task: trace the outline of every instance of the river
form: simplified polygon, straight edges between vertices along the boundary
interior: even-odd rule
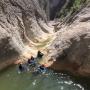
[[[17,67],[15,66],[13,67],[11,67],[1,72],[0,73],[0,90],[87,90],[86,88],[79,83],[75,82],[78,80],[75,81],[71,78],[72,77],[66,74],[60,73],[54,73],[53,71],[49,70],[47,74],[40,75],[42,74],[36,75],[30,72],[26,72],[19,74],[17,72]]]

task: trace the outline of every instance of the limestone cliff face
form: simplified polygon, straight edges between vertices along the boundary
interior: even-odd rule
[[[18,57],[24,53],[32,52],[32,51],[38,49],[34,46],[39,45],[40,47],[40,43],[43,42],[42,46],[47,43],[49,35],[54,36],[49,40],[51,40],[48,44],[46,48],[44,47],[44,50],[48,53],[45,55],[44,62],[52,66],[50,67],[56,70],[66,70],[71,72],[75,74],[83,75],[85,76],[90,75],[90,7],[89,2],[86,8],[84,5],[81,11],[81,3],[83,3],[90,0],[0,0],[0,68],[8,65],[14,62],[17,58]],[[57,30],[54,30],[52,25],[54,25],[53,22],[48,23],[48,22],[51,18],[52,21],[55,17],[59,17],[59,23],[57,24],[55,29],[58,28],[58,33]],[[69,24],[65,23],[61,24],[62,19],[61,21],[60,17],[63,17],[65,22],[66,22],[66,20],[70,22]],[[71,21],[67,18],[71,16]],[[75,13],[74,14],[74,15],[71,14]],[[36,52],[37,51],[33,52],[36,53]],[[46,57],[46,61],[45,60]]]
[[[47,36],[49,32],[47,29],[46,31],[41,28],[42,24],[40,27],[39,19],[44,21],[45,23],[47,19],[44,9],[41,7],[39,6],[43,3],[40,4],[38,0],[0,0],[0,63],[6,60],[9,60],[13,58],[13,59],[17,57],[22,53],[24,52],[22,51],[27,51],[28,49],[26,48],[26,44],[32,45],[32,43],[38,42],[44,40],[48,39],[47,38]],[[47,30],[48,32],[46,32]]]
[[[69,25],[63,25],[61,29],[60,28],[60,32],[59,30],[56,35],[56,39],[53,41],[51,45],[48,49],[48,53],[51,53],[47,56],[51,57],[48,62],[52,62],[52,60],[57,60],[52,64],[51,68],[52,68],[56,70],[64,70],[69,71],[77,75],[81,75],[86,76],[90,75],[90,7],[89,7],[90,5],[87,5],[84,9],[79,12],[73,19],[73,23],[72,24],[68,26]]]

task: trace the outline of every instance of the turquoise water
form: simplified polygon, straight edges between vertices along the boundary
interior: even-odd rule
[[[71,80],[70,76],[69,76],[65,74],[59,73],[60,74],[54,73],[52,73],[54,72],[50,70],[47,74],[42,75],[38,74],[40,75],[36,75],[30,72],[26,72],[19,74],[17,72],[17,68],[15,67],[10,67],[12,68],[8,68],[8,69],[1,72],[0,73],[0,90],[85,90],[80,84],[76,83]]]

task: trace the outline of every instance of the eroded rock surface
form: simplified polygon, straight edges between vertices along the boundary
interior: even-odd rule
[[[32,46],[33,43],[34,45],[34,43],[46,40],[48,38],[48,34],[50,33],[49,30],[44,29],[43,31],[41,26],[39,25],[42,23],[38,23],[39,19],[44,21],[43,22],[45,23],[47,19],[46,14],[42,7],[40,7],[40,4],[38,0],[0,0],[0,61],[1,61],[9,60],[13,58],[13,59],[17,57],[23,53],[24,52],[26,52],[31,48],[27,48],[26,46],[27,44]],[[44,32],[46,31],[45,30],[48,31],[49,32]],[[0,62],[1,63],[3,62]]]
[[[24,55],[28,57],[30,57],[30,54],[33,53],[35,54],[37,50],[37,47],[44,46],[46,45],[46,47],[44,47],[45,54],[44,61],[47,66],[52,66],[50,67],[56,70],[64,70],[69,71],[75,74],[80,75],[86,76],[90,76],[90,5],[89,5],[84,8],[72,19],[74,21],[69,23],[71,24],[69,25],[65,24],[61,25],[58,23],[56,28],[58,28],[58,30],[54,30],[53,26],[52,26],[54,22],[52,20],[49,24],[47,20],[52,19],[54,19],[56,14],[59,13],[60,9],[61,11],[69,4],[67,3],[71,1],[69,0],[62,0],[64,1],[59,0],[55,1],[57,0],[0,0],[0,69],[14,62],[20,55]],[[50,34],[52,37],[49,38]],[[51,41],[48,43],[46,42]]]
[[[90,8],[88,5],[87,7],[83,9],[80,13],[79,13],[74,17],[76,18],[71,25],[63,26],[60,30],[56,35],[56,39],[53,41],[51,45],[48,49],[48,53],[51,53],[47,55],[49,56],[47,57],[52,57],[47,61],[49,62],[53,62],[53,60],[56,60],[53,64],[51,63],[52,64],[51,67],[52,68],[56,70],[64,70],[69,71],[77,75],[90,76],[90,19],[89,21],[90,13]]]

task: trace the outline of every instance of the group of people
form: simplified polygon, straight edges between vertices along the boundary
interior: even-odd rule
[[[31,58],[27,60],[27,66],[32,67],[34,67],[35,68],[36,67],[36,72],[35,70],[35,72],[41,73],[45,73],[46,72],[46,68],[45,65],[38,65],[38,66],[37,68],[36,65],[37,67],[37,59],[41,59],[42,58],[44,54],[40,51],[37,52],[37,57],[35,59],[32,55]],[[26,70],[26,68],[27,67],[23,66],[24,65],[20,63],[18,67],[20,72],[22,72]]]

